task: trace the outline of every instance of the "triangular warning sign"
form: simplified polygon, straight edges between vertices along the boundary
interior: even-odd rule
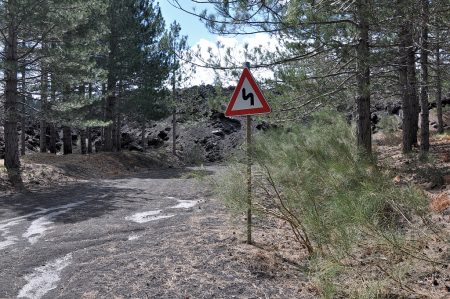
[[[248,68],[244,68],[243,72],[240,78],[237,86],[233,94],[230,102],[225,113],[226,116],[236,116],[257,114],[268,113],[271,111],[269,106],[261,91],[258,86],[250,72]]]

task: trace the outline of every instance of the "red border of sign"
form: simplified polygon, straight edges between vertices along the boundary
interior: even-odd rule
[[[247,115],[267,113],[272,112],[265,98],[262,93],[248,68],[244,68],[243,72],[236,88],[229,103],[225,113],[226,116],[234,116]],[[233,110],[236,101],[241,91],[241,89],[245,79],[247,79],[257,96],[261,103],[263,107],[258,108],[235,110]]]

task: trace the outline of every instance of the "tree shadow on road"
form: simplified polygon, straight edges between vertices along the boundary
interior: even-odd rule
[[[22,178],[21,171],[20,169],[10,169],[6,168],[7,177],[8,179],[7,184],[9,184],[12,188],[14,190],[17,192],[26,192],[28,191],[25,186]]]
[[[209,176],[215,174],[215,172],[211,170],[199,168],[200,169],[194,168],[167,168],[165,169],[151,170],[144,172],[135,174],[131,176],[130,175],[122,176],[116,176],[118,177],[107,179],[109,180],[113,180],[126,179],[131,177],[141,179],[189,179],[195,177],[196,174],[200,174],[203,176]]]
[[[137,197],[127,198],[130,193],[130,189],[126,189],[92,185],[87,183],[83,183],[47,191],[36,193],[26,193],[5,197],[0,197],[0,220],[5,217],[9,218],[29,215],[30,220],[48,213],[44,212],[48,210],[52,212],[69,209],[67,213],[63,213],[54,217],[53,222],[72,223],[79,222],[109,214],[130,202],[137,199]],[[36,215],[38,211],[43,211],[43,213]],[[13,216],[6,216],[11,213]]]
[[[47,214],[46,210],[53,211],[58,211],[67,207],[71,209],[66,213],[62,213],[54,217],[53,221],[64,223],[74,223],[84,221],[93,218],[101,217],[111,213],[116,210],[135,206],[140,204],[144,201],[148,201],[162,199],[161,194],[152,194],[151,190],[142,189],[141,186],[146,183],[145,179],[165,180],[172,179],[191,179],[193,170],[187,169],[163,169],[165,170],[152,171],[132,176],[133,177],[93,181],[66,185],[55,188],[42,190],[37,192],[29,192],[0,196],[0,221],[5,218],[11,218],[30,215],[30,220],[34,219],[43,215]],[[204,170],[204,175],[210,175],[214,173],[213,171]],[[43,213],[35,214],[40,211]]]

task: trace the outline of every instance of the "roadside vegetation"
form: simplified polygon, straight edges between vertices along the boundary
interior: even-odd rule
[[[414,280],[418,274],[427,270],[437,274],[447,272],[448,254],[436,255],[429,251],[431,244],[440,243],[445,247],[449,237],[432,219],[428,199],[424,192],[412,183],[399,186],[393,179],[396,174],[376,162],[376,157],[367,160],[355,146],[354,128],[332,110],[314,114],[307,124],[270,130],[258,136],[254,150],[253,207],[260,225],[276,219],[289,225],[291,237],[301,244],[309,257],[308,271],[323,298],[393,298],[393,294],[404,296],[428,296],[430,289],[423,289]],[[224,199],[227,206],[236,213],[244,213],[247,208],[246,165],[235,161],[217,182],[216,189],[218,197]]]

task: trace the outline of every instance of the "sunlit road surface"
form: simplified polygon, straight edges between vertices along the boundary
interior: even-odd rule
[[[207,187],[197,180],[190,178],[186,170],[165,170],[146,173],[139,177],[91,182],[33,194],[10,196],[0,198],[0,298],[92,298],[117,296],[141,298],[152,297],[156,294],[147,292],[151,287],[148,275],[155,259],[172,258],[170,252],[161,252],[161,242],[165,243],[174,236],[174,232],[188,230],[190,217],[203,212],[202,208],[209,204]]]

